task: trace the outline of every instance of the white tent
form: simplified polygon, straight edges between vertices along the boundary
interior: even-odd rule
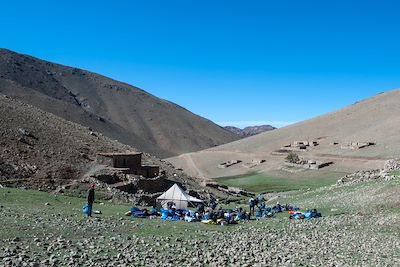
[[[168,202],[172,202],[176,205],[176,209],[187,209],[189,203],[202,203],[203,201],[194,197],[191,196],[184,192],[183,189],[176,184],[175,184],[163,194],[159,197],[158,196],[157,201],[161,203],[161,206],[165,209],[169,208],[168,207]]]

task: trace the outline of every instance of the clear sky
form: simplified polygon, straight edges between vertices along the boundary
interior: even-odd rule
[[[6,48],[63,64],[87,69],[137,86],[157,96],[174,102],[202,116],[224,125],[228,124],[240,126],[269,123],[278,127],[336,110],[373,95],[400,87],[400,3],[396,1],[343,0],[327,1],[288,1],[237,1],[233,0],[207,1],[172,1],[97,0],[39,1],[0,0],[1,7],[0,24],[0,47]]]

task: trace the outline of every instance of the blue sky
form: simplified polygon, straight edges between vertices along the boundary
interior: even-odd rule
[[[87,69],[137,86],[157,96],[174,102],[200,115],[219,123],[241,126],[269,123],[279,127],[336,110],[365,98],[400,87],[400,22],[398,18],[400,4],[395,1],[255,1],[130,1],[126,0],[94,1],[1,1],[2,11],[0,22],[0,47],[6,48],[63,64]]]

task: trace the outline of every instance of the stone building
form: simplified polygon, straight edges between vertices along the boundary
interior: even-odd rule
[[[142,153],[134,152],[129,152],[125,153],[99,153],[99,155],[112,159],[112,167],[118,169],[123,169],[126,174],[141,175],[147,178],[153,178],[159,176],[159,166],[151,165],[153,166],[142,166]]]

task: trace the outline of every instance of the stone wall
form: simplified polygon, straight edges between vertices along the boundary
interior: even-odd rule
[[[360,171],[343,177],[337,181],[337,186],[344,186],[351,185],[363,182],[372,181],[388,181],[400,178],[399,176],[392,173],[395,171],[400,171],[400,159],[393,159],[386,161],[385,165],[383,169],[379,169],[367,171]]]
[[[285,164],[286,166],[302,168],[305,169],[318,170],[322,168],[326,167],[334,163],[332,162],[325,162],[314,160],[300,160],[299,162],[295,163],[285,162]]]
[[[238,164],[242,162],[242,160],[229,160],[231,161],[224,162],[218,165],[218,168],[228,168],[234,165]]]
[[[293,143],[287,144],[282,147],[281,150],[298,151],[306,151],[310,150],[319,145],[320,144],[316,141],[294,141]]]
[[[349,143],[345,143],[341,144],[341,149],[347,149],[356,150],[371,146],[375,145],[375,143],[373,142],[353,142]]]

